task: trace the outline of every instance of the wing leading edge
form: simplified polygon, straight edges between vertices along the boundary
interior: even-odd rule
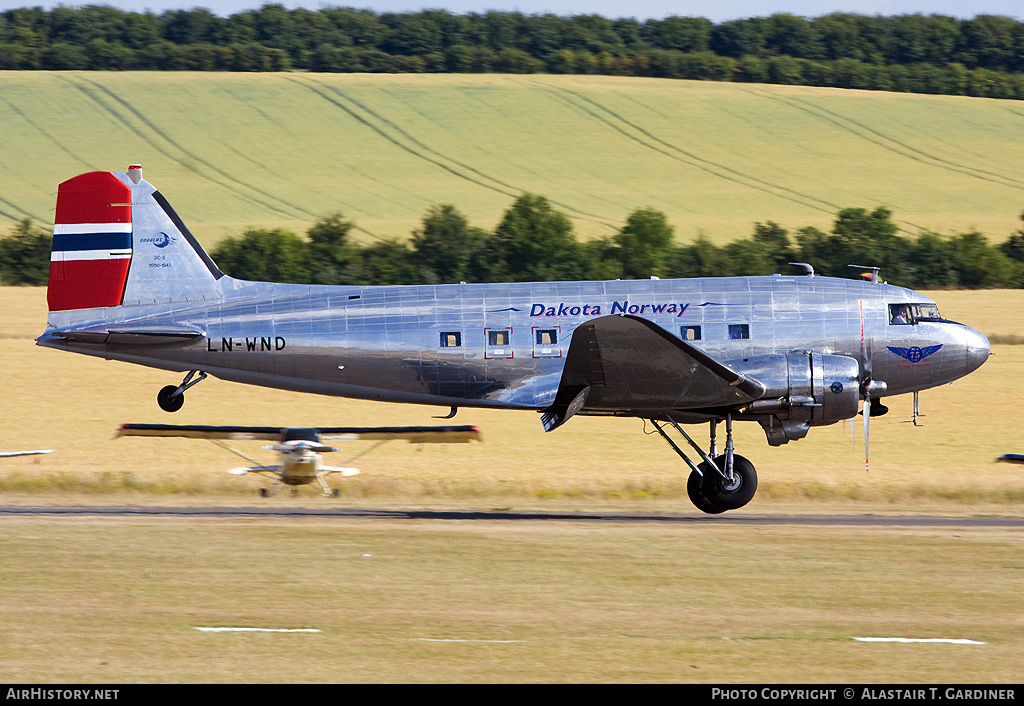
[[[760,381],[735,371],[648,320],[628,315],[600,317],[578,327],[573,334],[556,399],[541,418],[546,430],[552,431],[581,409],[611,411],[692,409],[728,406],[751,401],[765,395],[766,388]]]
[[[321,427],[315,429],[321,439],[354,441],[359,440],[406,440],[412,443],[467,443],[474,440],[481,441],[482,437],[478,428],[471,425],[456,426],[406,427]],[[241,440],[279,440],[287,428],[276,427],[140,424],[125,424],[120,427],[116,436],[180,437],[189,438]]]

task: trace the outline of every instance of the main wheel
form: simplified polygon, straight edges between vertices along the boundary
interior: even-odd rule
[[[169,385],[162,388],[157,395],[157,399],[159,407],[167,412],[176,412],[184,405],[184,395],[180,394],[175,396],[174,393],[178,388],[172,385]]]
[[[701,489],[703,494],[712,505],[720,507],[724,510],[733,510],[744,506],[753,498],[757,488],[757,477],[755,469],[752,463],[741,455],[733,455],[733,480],[729,481],[713,470],[705,473],[702,480]],[[716,458],[715,462],[720,469],[725,467],[725,455]]]
[[[719,514],[724,512],[725,508],[718,507],[709,501],[703,494],[702,485],[703,479],[701,474],[696,471],[691,471],[687,484],[687,490],[689,498],[696,508],[705,513],[710,514]],[[705,473],[715,473],[705,464],[702,464],[698,467]]]

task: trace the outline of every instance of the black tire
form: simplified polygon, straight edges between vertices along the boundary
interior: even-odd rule
[[[719,507],[711,502],[704,496],[702,488],[703,479],[701,474],[692,470],[687,483],[687,490],[690,500],[698,510],[708,514],[720,514],[726,509]],[[706,464],[702,464],[698,467],[703,471],[713,473],[708,467],[706,470]]]
[[[703,481],[701,485],[702,493],[712,505],[720,507],[724,510],[733,510],[745,506],[754,497],[757,487],[757,478],[756,471],[752,463],[744,457],[734,454],[733,461],[733,468],[735,481],[733,487],[728,487],[720,474],[712,470],[704,474]],[[722,469],[725,465],[725,455],[716,458],[715,463]]]
[[[172,394],[177,390],[177,386],[169,385],[162,388],[157,395],[158,404],[163,411],[170,412],[176,412],[184,405],[184,395],[182,394],[175,396]]]

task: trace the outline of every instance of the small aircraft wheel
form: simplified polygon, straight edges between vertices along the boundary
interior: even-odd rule
[[[696,508],[707,514],[719,514],[724,512],[725,508],[718,507],[709,501],[703,493],[702,484],[703,479],[701,474],[692,470],[687,483],[687,490],[689,498]],[[714,473],[708,467],[705,471],[706,464],[701,464],[701,470],[707,473]]]
[[[715,471],[711,471],[705,474],[701,485],[703,493],[710,503],[725,510],[733,510],[744,506],[753,498],[757,488],[757,476],[753,464],[745,458],[739,455],[734,455],[733,460],[734,479],[731,483]],[[725,455],[717,457],[714,462],[721,468],[725,466]]]
[[[175,397],[173,393],[177,390],[177,386],[169,385],[162,388],[157,395],[157,399],[159,407],[167,412],[176,412],[184,405],[184,395],[180,394]]]

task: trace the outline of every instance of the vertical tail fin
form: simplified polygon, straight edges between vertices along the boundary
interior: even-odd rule
[[[89,172],[64,182],[59,186],[48,289],[48,304],[51,312],[108,307],[147,305],[204,300],[217,297],[220,293],[216,283],[223,275],[160,193],[141,177],[141,167],[134,165],[127,172]]]
[[[119,306],[122,302],[132,255],[132,215],[131,190],[110,172],[90,172],[64,182],[59,186],[47,296],[50,311],[100,307]]]

